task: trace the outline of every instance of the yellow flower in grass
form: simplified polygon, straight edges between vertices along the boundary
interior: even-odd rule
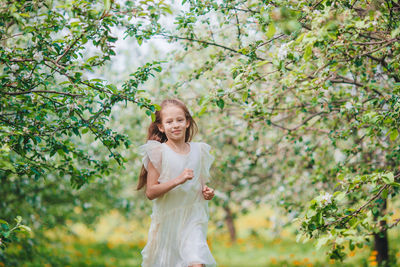
[[[270,259],[271,263],[273,264],[277,264],[278,263],[276,259],[276,257],[275,259],[274,257]]]
[[[378,251],[374,250],[371,252],[371,255],[375,255],[375,257],[378,253]]]
[[[378,263],[375,261],[373,261],[369,264],[372,266],[377,266]]]
[[[144,248],[145,244],[146,246],[146,241],[145,240],[141,240],[138,242],[138,246],[141,248]]]
[[[309,263],[305,266],[309,267],[313,267],[313,264],[311,263]]]
[[[5,264],[2,262],[0,262],[0,267],[5,267]]]
[[[240,244],[244,244],[244,239],[240,238],[238,240],[237,238],[237,243]]]
[[[351,251],[348,256],[350,257],[354,257],[355,255],[355,251]]]
[[[298,266],[302,265],[301,264],[301,262],[297,260],[295,260],[294,262],[293,260],[293,265]]]
[[[209,247],[210,250],[212,250],[212,245],[210,239],[207,238],[207,243]]]
[[[375,255],[371,255],[368,259],[370,260],[368,261],[375,261],[376,260],[376,256]]]
[[[278,238],[274,239],[272,243],[274,244],[278,244],[282,242],[282,239]]]
[[[305,263],[309,262],[309,259],[308,258],[304,258],[303,261]]]
[[[332,264],[336,263],[335,262],[335,260],[334,259],[330,259],[329,263]]]

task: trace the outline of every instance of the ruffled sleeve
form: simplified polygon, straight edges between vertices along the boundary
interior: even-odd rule
[[[139,154],[143,156],[142,161],[143,164],[146,170],[148,170],[148,165],[149,161],[150,161],[158,172],[160,174],[161,174],[162,160],[162,145],[160,142],[153,140],[148,140],[146,144],[139,146]]]
[[[205,143],[198,143],[200,144],[201,156],[201,164],[200,177],[203,185],[210,180],[210,168],[215,158],[210,153],[211,146]]]

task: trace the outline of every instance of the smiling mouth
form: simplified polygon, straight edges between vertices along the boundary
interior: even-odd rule
[[[171,133],[180,133],[182,131],[174,131]]]

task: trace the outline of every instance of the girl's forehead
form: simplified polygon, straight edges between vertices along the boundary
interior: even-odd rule
[[[174,105],[168,105],[164,107],[163,108],[161,111],[162,118],[170,117],[185,116],[185,112],[184,111],[181,107]]]

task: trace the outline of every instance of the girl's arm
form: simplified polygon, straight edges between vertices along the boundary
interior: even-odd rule
[[[151,162],[149,161],[148,165],[148,169],[146,189],[146,196],[151,200],[152,200],[161,196],[175,187],[193,178],[193,170],[185,169],[179,176],[164,183],[158,183],[158,179],[160,175]]]

